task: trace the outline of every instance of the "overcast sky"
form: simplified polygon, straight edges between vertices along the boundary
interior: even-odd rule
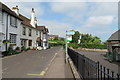
[[[47,26],[50,32],[50,34],[57,34],[63,37],[65,37],[65,31],[73,29],[78,31],[81,33],[88,33],[93,35],[96,36],[100,37],[103,40],[101,41],[106,41],[110,36],[110,35],[118,29],[118,3],[116,2],[18,2],[3,2],[10,8],[17,5],[19,6],[20,13],[28,17],[29,19],[31,16],[31,8],[35,8],[35,15],[37,18],[37,22],[39,25],[43,25]]]

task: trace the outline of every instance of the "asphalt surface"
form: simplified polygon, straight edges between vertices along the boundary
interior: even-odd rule
[[[36,74],[41,74],[42,71],[45,70],[45,69],[48,65],[52,59],[53,57],[62,47],[53,47],[53,48],[45,50],[40,51],[32,50],[18,54],[19,55],[15,55],[8,57],[6,57],[2,59],[2,73],[3,71],[2,76],[4,78],[41,78],[44,76],[42,75],[38,75]]]
[[[114,73],[119,73],[120,69],[120,65],[119,67],[117,62],[115,65],[115,63],[111,63],[107,60],[108,59],[103,56],[107,53],[106,52],[102,52],[88,51],[84,51],[76,50],[77,52],[83,55],[84,55],[89,58],[92,59],[92,60],[97,62],[98,61],[99,61],[101,65],[106,66],[104,67],[111,69],[109,70],[116,72]]]

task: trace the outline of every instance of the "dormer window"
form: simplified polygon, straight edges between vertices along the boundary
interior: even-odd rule
[[[16,18],[12,16],[10,16],[10,25],[17,28],[17,18]]]

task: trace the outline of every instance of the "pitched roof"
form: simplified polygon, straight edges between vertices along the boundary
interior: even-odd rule
[[[5,12],[21,20],[17,14],[9,8],[4,4],[0,2],[0,6],[1,4],[0,9],[1,10],[3,11],[1,12]]]
[[[39,30],[45,32],[43,33],[50,32],[47,30],[49,29],[44,26],[37,26],[37,30],[38,28]]]
[[[114,33],[109,37],[108,41],[116,40],[120,40],[120,29]]]
[[[23,24],[27,26],[32,27],[32,25],[30,23],[30,19],[29,19],[26,17],[20,14],[19,13],[19,17],[23,20],[22,23]]]

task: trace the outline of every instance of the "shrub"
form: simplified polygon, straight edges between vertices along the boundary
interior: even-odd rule
[[[15,50],[19,51],[21,49],[18,47],[17,46]]]
[[[3,57],[4,56],[7,56],[8,55],[8,51],[6,51],[2,52]]]
[[[21,51],[25,51],[26,49],[23,45],[21,48]]]
[[[79,46],[83,48],[86,48],[95,49],[93,48],[98,49],[106,49],[108,47],[104,44],[98,43],[83,43],[79,45]]]
[[[79,45],[76,43],[69,43],[68,46],[74,48],[75,49],[79,48]]]
[[[27,50],[30,50],[30,47],[28,47]]]
[[[8,49],[8,55],[10,55],[15,54],[15,49],[14,51],[12,46],[11,45]]]

